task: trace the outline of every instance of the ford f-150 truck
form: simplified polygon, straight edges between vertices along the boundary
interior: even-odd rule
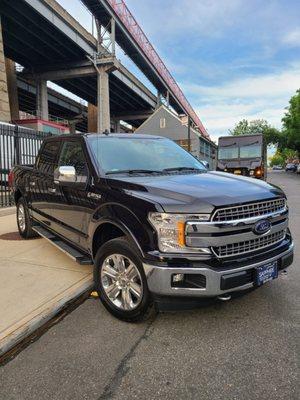
[[[16,166],[11,172],[9,179],[17,209],[17,222],[20,235],[25,238],[41,235],[70,255],[80,264],[94,264],[94,284],[105,307],[118,318],[129,321],[135,321],[146,317],[154,304],[194,302],[200,298],[210,298],[229,299],[234,294],[257,287],[275,278],[293,262],[293,242],[288,226],[288,208],[285,195],[279,188],[258,180],[219,172],[208,172],[201,162],[170,140],[158,136],[131,134],[84,134],[52,137],[45,140],[39,152],[34,166]]]

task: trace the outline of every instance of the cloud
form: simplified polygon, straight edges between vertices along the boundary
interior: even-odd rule
[[[183,85],[188,96],[193,98],[193,104],[198,104],[196,111],[210,134],[215,138],[221,135],[228,133],[228,129],[232,129],[238,121],[244,118],[251,120],[256,119],[266,119],[272,125],[278,128],[281,128],[281,121],[290,98],[300,86],[300,64],[291,66],[285,71],[279,71],[272,74],[267,74],[258,76],[235,79],[220,85],[210,86],[193,85],[189,84]]]
[[[284,36],[283,35],[282,42],[283,44],[292,47],[300,47],[300,28],[287,32]]]
[[[283,96],[296,90],[300,85],[300,65],[297,64],[284,71],[266,74],[265,75],[253,76],[243,78],[235,79],[217,86],[208,86],[193,84],[187,84],[183,85],[186,91],[202,99],[207,99],[214,97],[230,99],[257,98],[262,97],[273,98],[279,96]]]

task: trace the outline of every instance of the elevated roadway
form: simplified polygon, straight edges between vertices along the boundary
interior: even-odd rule
[[[35,76],[50,80],[90,103],[97,105],[97,78],[95,72],[86,73],[82,76],[62,75],[66,70],[70,70],[70,65],[85,65],[89,63],[87,55],[92,56],[97,50],[97,40],[88,32],[54,0],[0,0],[0,13],[2,20],[3,39],[5,56],[22,65],[25,69],[27,76]],[[156,108],[157,98],[133,75],[123,66],[119,63],[119,69],[109,73],[109,98],[111,117],[118,118],[119,114],[125,121],[138,126],[142,121],[139,116],[148,114]],[[136,117],[135,121],[126,117]]]

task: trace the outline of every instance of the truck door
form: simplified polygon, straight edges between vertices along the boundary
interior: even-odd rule
[[[30,194],[29,199],[31,206],[33,217],[37,220],[51,227],[52,209],[53,205],[56,201],[56,189],[54,185],[54,171],[57,166],[57,158],[60,146],[60,141],[56,140],[49,140],[43,146],[38,156],[36,164],[29,178],[29,188]]]
[[[59,234],[79,246],[83,243],[85,234],[82,231],[83,218],[86,211],[85,205],[87,196],[86,189],[88,178],[88,167],[81,140],[76,139],[63,139],[60,154],[58,159],[57,168],[64,166],[71,166],[75,168],[76,174],[76,182],[55,182],[56,194],[56,202],[53,206],[51,211],[53,219],[53,229]]]

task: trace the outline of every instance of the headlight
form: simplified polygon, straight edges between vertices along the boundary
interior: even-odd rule
[[[185,226],[187,221],[208,221],[211,215],[207,214],[197,214],[193,215],[189,214],[178,214],[158,213],[154,212],[149,214],[148,218],[151,224],[157,232],[159,249],[161,252],[178,253],[189,253],[194,252],[192,248],[185,247]],[[197,249],[197,252],[201,252],[201,249]]]

